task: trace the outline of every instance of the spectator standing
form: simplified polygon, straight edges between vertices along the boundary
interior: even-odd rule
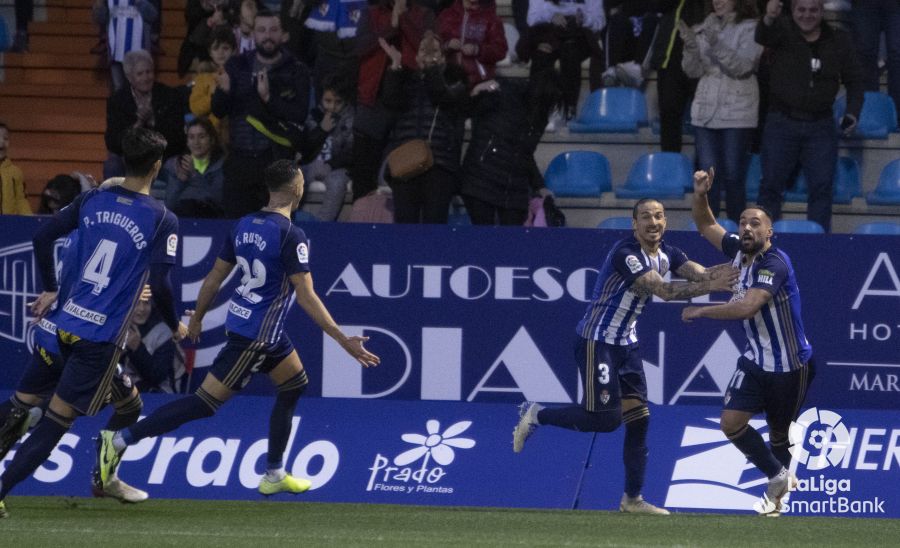
[[[378,183],[377,179],[389,133],[393,125],[393,112],[385,107],[384,101],[387,97],[381,85],[389,63],[388,57],[378,40],[382,39],[400,51],[402,67],[410,71],[417,70],[416,58],[419,44],[426,29],[432,28],[434,23],[433,12],[417,4],[408,4],[406,0],[380,0],[363,11],[357,35],[357,44],[360,64],[357,91],[357,107],[354,123],[353,157],[354,163],[351,173],[354,201],[376,190]]]
[[[678,21],[683,21],[690,27],[702,22],[706,15],[706,0],[653,0],[653,9],[662,14],[651,50],[650,66],[657,70],[657,94],[660,124],[660,140],[661,150],[665,152],[681,152],[685,109],[690,102],[698,81],[687,76],[682,68],[682,56],[684,45],[678,32]]]
[[[862,66],[863,81],[866,91],[880,91],[879,53],[882,33],[885,39],[888,93],[900,112],[900,3],[895,0],[854,0],[851,12],[852,37]]]
[[[315,50],[315,61],[313,71],[313,77],[318,97],[321,97],[323,79],[334,74],[339,74],[342,79],[355,86],[359,68],[356,38],[362,11],[366,9],[366,2],[357,0],[321,0],[310,11],[304,23],[305,27],[312,32],[312,43]]]
[[[397,118],[388,147],[389,151],[413,139],[423,139],[429,143],[434,164],[424,173],[404,181],[391,175],[389,180],[394,200],[394,219],[396,223],[424,223],[447,224],[451,199],[458,189],[458,179],[468,96],[466,74],[460,66],[446,63],[440,42],[435,33],[428,31],[422,39],[417,56],[417,70],[413,71],[403,67],[401,52],[382,39],[381,43],[391,58],[391,65],[383,83],[386,104],[396,111]]]
[[[322,99],[307,121],[304,143],[301,152],[302,170],[307,187],[314,181],[321,181],[326,189],[317,218],[321,221],[333,221],[337,219],[342,208],[350,180],[348,168],[352,161],[353,123],[355,109],[350,100],[351,90],[340,74],[324,77]]]
[[[564,110],[562,115],[567,122],[574,117],[578,103],[581,85],[581,63],[590,57],[589,82],[591,92],[601,87],[604,63],[601,32],[606,24],[603,0],[530,0],[528,15],[529,30],[519,41],[516,48],[519,59],[526,62],[531,59],[530,79],[534,80],[551,68],[559,61]]]
[[[210,61],[201,63],[191,91],[189,101],[190,111],[194,116],[208,118],[220,136],[224,135],[222,121],[211,112],[212,96],[216,89],[219,76],[225,69],[225,64],[234,54],[237,47],[232,29],[226,25],[221,25],[215,28],[210,36],[208,50]]]
[[[164,155],[167,158],[183,152],[185,146],[184,119],[184,100],[179,92],[170,87],[155,81],[154,62],[149,53],[143,49],[128,52],[123,61],[123,66],[128,85],[121,88],[107,99],[107,127],[104,139],[110,156],[104,164],[104,180],[112,176],[124,176],[124,165],[122,161],[122,138],[129,129],[139,127],[155,130],[165,137],[167,144]]]
[[[691,122],[695,129],[695,144],[699,165],[704,169],[714,168],[716,175],[710,193],[710,205],[714,215],[718,217],[723,190],[725,195],[727,217],[737,223],[746,205],[745,175],[751,139],[758,122],[759,88],[755,73],[763,49],[754,39],[757,22],[755,0],[712,0],[713,12],[697,27],[691,28],[683,21],[679,21],[679,30],[684,43],[683,68],[688,77],[699,79],[691,109]]]
[[[283,47],[285,39],[279,16],[267,11],[260,11],[255,18],[254,37],[257,49],[233,57],[227,62],[224,73],[219,74],[216,89],[212,97],[212,113],[221,118],[227,115],[229,119],[229,153],[224,165],[225,181],[223,191],[225,213],[228,218],[235,218],[263,207],[268,201],[268,194],[263,179],[264,168],[277,159],[292,158],[293,152],[290,135],[299,132],[307,117],[309,105],[310,76],[308,68]]]
[[[10,49],[11,52],[18,52],[20,53],[27,52],[29,47],[28,24],[33,20],[34,0],[15,0],[14,4],[15,24],[15,34],[13,43]]]
[[[93,9],[93,16],[99,27],[106,27],[106,34],[108,42],[108,56],[110,64],[110,86],[113,94],[125,86],[127,77],[124,67],[124,59],[128,52],[142,50],[149,51],[151,47],[151,33],[150,28],[159,16],[158,10],[154,3],[148,0],[96,0]]]
[[[863,102],[863,87],[862,72],[848,34],[823,25],[823,0],[793,0],[791,16],[781,16],[782,6],[778,0],[768,0],[765,17],[756,29],[756,42],[774,51],[771,65],[769,110],[762,136],[761,162],[763,174],[758,202],[772,212],[774,222],[780,219],[785,188],[798,163],[806,176],[809,192],[807,218],[817,222],[828,232],[831,226],[832,191],[837,155],[839,132],[832,117],[832,105],[841,85],[847,89],[847,109],[840,125],[844,133],[850,133],[855,128]]]
[[[215,130],[210,121],[202,118],[194,118],[186,127],[188,153],[170,158],[163,166],[161,177],[166,183],[165,200],[167,207],[180,217],[209,218],[220,218],[224,216],[223,200],[222,196],[224,181],[223,169],[224,158]]]
[[[0,214],[8,214],[31,215],[32,211],[25,195],[24,175],[20,168],[14,165],[8,156],[9,142],[9,128],[0,121]]]
[[[197,71],[198,63],[208,59],[208,49],[212,30],[221,25],[231,25],[234,15],[228,0],[188,0],[185,7],[185,16],[187,27],[187,34],[182,43],[179,53],[177,67],[179,77],[183,77],[189,72]]]
[[[255,18],[259,10],[259,5],[257,0],[241,0],[240,5],[238,22],[234,28],[235,38],[237,46],[237,52],[241,54],[255,49],[254,32],[254,26]]]
[[[461,192],[471,221],[476,225],[523,225],[528,215],[529,198],[535,193],[545,196],[551,193],[544,185],[543,177],[534,159],[534,153],[542,136],[550,114],[558,105],[561,99],[558,80],[552,73],[535,81],[523,81],[519,79],[503,79],[481,83],[472,90],[474,104],[472,135],[464,160]]]
[[[607,21],[605,45],[606,55],[606,69],[603,74],[603,83],[605,87],[621,86],[639,88],[643,87],[645,61],[652,44],[659,18],[658,12],[653,10],[653,0],[606,0],[604,4],[607,10]]]
[[[494,0],[455,0],[450,6],[441,12],[437,20],[437,30],[444,49],[449,61],[462,67],[466,72],[470,89],[480,82],[493,79],[496,71],[496,64],[505,58],[508,48],[503,24],[497,14]]]

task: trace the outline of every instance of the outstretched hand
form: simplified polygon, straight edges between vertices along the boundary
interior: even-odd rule
[[[687,323],[691,322],[695,319],[700,318],[700,312],[702,309],[702,307],[696,306],[688,306],[683,309],[682,314],[682,320]]]
[[[363,343],[369,339],[369,337],[353,336],[346,338],[340,343],[344,350],[360,363],[364,367],[377,366],[380,362],[380,358],[365,349]]]
[[[716,274],[710,277],[710,290],[713,292],[731,292],[734,285],[739,281],[740,271],[728,265],[730,270],[721,269],[723,270],[714,273]]]
[[[44,317],[50,310],[52,306],[57,300],[57,292],[52,292],[44,291],[30,304],[31,312],[35,319],[35,321],[38,321]]]

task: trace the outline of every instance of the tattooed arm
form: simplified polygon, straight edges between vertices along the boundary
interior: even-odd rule
[[[675,271],[681,277],[694,282],[707,281],[717,279],[720,277],[729,275],[734,269],[730,263],[725,263],[706,268],[696,262],[688,261]]]
[[[728,275],[709,280],[680,282],[665,282],[657,271],[648,271],[635,280],[632,288],[639,293],[656,295],[666,301],[675,300],[683,300],[717,291],[722,292],[730,292],[733,284],[737,281],[739,273],[734,271]]]

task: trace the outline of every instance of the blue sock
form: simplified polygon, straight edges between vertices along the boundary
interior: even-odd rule
[[[30,436],[16,452],[14,459],[7,467],[0,480],[2,484],[0,491],[0,500],[4,499],[14,486],[28,478],[48,458],[52,451],[71,426],[73,421],[48,410],[44,419],[40,421]]]
[[[623,413],[623,421],[625,425],[625,435],[623,449],[623,460],[625,468],[625,494],[633,498],[641,494],[644,481],[648,452],[646,441],[649,423],[649,410],[645,404]]]
[[[616,410],[596,412],[590,412],[579,406],[569,406],[558,408],[546,408],[539,411],[537,417],[540,425],[551,425],[577,431],[602,432],[612,432],[620,426],[622,417],[620,410]]]
[[[766,445],[761,435],[753,428],[746,424],[742,429],[734,433],[725,433],[729,439],[746,457],[753,464],[769,478],[772,478],[780,472],[783,466]]]
[[[786,469],[790,469],[792,454],[791,456],[789,442],[787,438],[785,438],[779,442],[779,441],[770,441],[770,450],[776,458]],[[770,434],[770,440],[771,440],[771,432]]]
[[[184,424],[191,421],[213,416],[218,408],[223,402],[214,398],[200,388],[195,394],[173,401],[159,408],[150,415],[122,432],[123,439],[129,446],[147,437],[158,436],[172,431]]]
[[[136,423],[140,416],[143,405],[140,395],[136,394],[133,398],[131,398],[125,403],[116,407],[114,412],[108,421],[105,429],[116,431],[121,430]]]
[[[297,402],[308,384],[308,379],[305,369],[278,387],[276,399],[270,417],[270,425],[267,461],[267,468],[271,470],[282,468],[282,459],[290,434],[292,418]]]

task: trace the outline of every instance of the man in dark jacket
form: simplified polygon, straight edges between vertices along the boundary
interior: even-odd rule
[[[253,27],[256,49],[231,58],[217,80],[217,88],[212,97],[212,112],[220,118],[229,115],[229,154],[223,167],[224,175],[223,199],[226,217],[237,218],[265,206],[268,201],[268,193],[263,181],[264,168],[275,160],[293,157],[291,138],[299,134],[308,113],[310,82],[309,70],[283,47],[284,35],[279,16],[267,11],[259,11]]]
[[[123,61],[123,68],[128,85],[123,86],[107,99],[107,128],[105,134],[105,143],[110,156],[104,164],[104,178],[124,175],[124,165],[121,158],[122,150],[121,140],[127,130],[137,126],[155,130],[163,135],[167,142],[164,159],[184,152],[186,143],[184,128],[184,102],[177,91],[170,87],[155,81],[154,62],[149,53],[143,50],[135,50],[126,54]]]
[[[822,24],[824,9],[822,0],[796,0],[792,2],[791,17],[781,17],[782,5],[778,0],[770,0],[766,7],[766,14],[756,30],[756,41],[772,50],[769,108],[762,139],[761,159],[763,174],[758,202],[772,212],[774,221],[780,218],[785,188],[799,161],[809,189],[807,218],[817,222],[827,231],[831,231],[832,189],[837,157],[839,132],[832,117],[832,105],[842,83],[847,90],[847,110],[839,126],[848,135],[856,125],[863,103],[862,73],[848,34]]]

